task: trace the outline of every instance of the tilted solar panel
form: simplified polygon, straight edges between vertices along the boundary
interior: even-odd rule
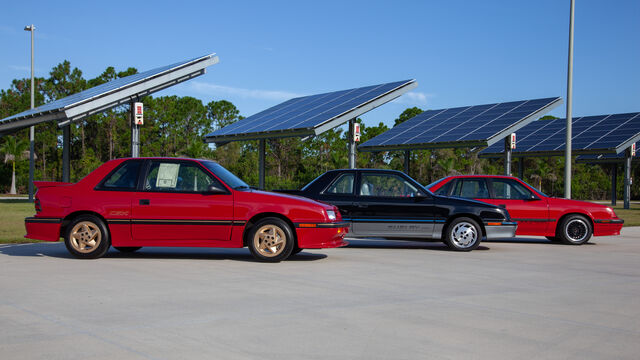
[[[576,154],[618,154],[640,139],[640,113],[624,113],[607,115],[576,117],[572,119],[572,151]],[[531,123],[517,132],[517,147],[513,152],[513,156],[556,156],[563,155],[565,150],[566,130],[566,119],[556,119],[552,120],[540,120]],[[502,146],[495,144],[480,152],[480,156],[486,157],[499,156],[504,150]]]
[[[54,119],[62,119],[82,116],[86,113],[90,113],[94,110],[101,110],[117,104],[120,98],[128,98],[136,94],[149,94],[203,73],[205,67],[217,63],[218,58],[213,54],[200,57],[157,68],[114,80],[40,106],[0,120],[0,130],[10,130],[14,127],[19,128],[19,124],[12,124],[22,120],[50,116],[42,121]],[[96,103],[96,99],[106,99]],[[30,123],[24,125],[34,125]],[[74,109],[82,109],[77,111]]]
[[[478,146],[486,146],[498,142],[510,133],[514,132],[561,103],[561,97],[519,101],[435,110],[428,110],[412,118],[382,134],[362,144],[358,148],[364,151],[373,151],[449,147]]]
[[[294,98],[215,131],[205,136],[208,142],[224,143],[230,141],[259,139],[269,137],[302,136],[317,135],[322,132],[339,125],[397,97],[417,86],[417,82],[413,80],[400,81],[302,97]]]

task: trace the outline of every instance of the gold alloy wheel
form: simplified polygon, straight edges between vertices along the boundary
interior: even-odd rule
[[[254,247],[260,255],[267,257],[274,257],[280,254],[285,248],[287,239],[284,232],[280,227],[271,224],[267,224],[258,229],[255,234],[253,240]]]
[[[73,249],[81,253],[90,253],[95,250],[100,244],[102,240],[102,235],[98,226],[94,223],[90,221],[83,221],[76,224],[71,231],[69,241]]]

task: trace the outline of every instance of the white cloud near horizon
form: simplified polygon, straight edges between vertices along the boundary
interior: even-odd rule
[[[273,90],[250,89],[233,87],[197,81],[191,81],[189,84],[190,89],[198,93],[227,95],[238,96],[242,98],[246,98],[266,100],[278,100],[282,101],[297,97],[304,96],[303,94],[299,94],[286,91]]]
[[[428,105],[429,99],[434,97],[436,95],[421,92],[411,91],[399,97],[392,101],[392,102],[400,104],[415,105]]]

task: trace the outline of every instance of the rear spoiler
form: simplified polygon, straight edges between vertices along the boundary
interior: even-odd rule
[[[48,181],[34,181],[34,185],[38,188],[53,187],[57,186],[72,185],[73,183],[62,182]]]

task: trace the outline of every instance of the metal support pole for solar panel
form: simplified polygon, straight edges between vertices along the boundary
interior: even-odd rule
[[[616,205],[617,191],[617,174],[618,164],[614,163],[612,166],[611,181],[611,205],[614,206]]]
[[[259,142],[259,188],[261,189],[265,189],[265,156],[266,148],[265,139],[260,139]]]
[[[631,154],[631,150],[627,149],[625,152],[624,175],[624,209],[630,209],[630,198],[631,176],[631,163],[632,159]]]
[[[510,140],[510,135],[506,137],[505,138],[504,142],[505,146],[505,156],[504,163],[505,175],[510,177],[511,173],[511,166],[512,152]]]
[[[70,133],[71,127],[70,123],[62,128],[63,130],[63,139],[62,143],[63,147],[62,166],[62,182],[70,182],[70,138],[71,134]]]
[[[518,177],[522,180],[524,180],[524,157],[521,157],[518,162]]]
[[[565,176],[564,192],[565,198],[570,199],[571,197],[571,178],[572,144],[572,89],[573,67],[573,49],[574,27],[574,0],[570,0],[570,21],[569,38],[568,61],[567,90],[566,121],[566,134],[565,165]]]
[[[409,174],[410,168],[410,150],[405,150],[404,159],[404,172],[407,174]]]
[[[135,158],[140,156],[140,150],[139,129],[139,125],[136,124],[135,115],[135,105],[134,107],[135,102],[131,100],[130,104],[131,136],[131,157]]]
[[[356,152],[354,133],[355,122],[355,118],[349,120],[348,145],[348,158],[349,168],[352,169],[356,168],[356,157],[355,150]]]
[[[28,192],[29,201],[33,201],[34,195],[34,185],[33,185],[35,169],[35,133],[34,126],[30,126],[29,137],[30,144],[29,151],[29,169]],[[31,94],[30,103],[30,108],[34,110],[34,95],[35,91],[34,82],[34,32],[35,28],[33,24],[29,25],[31,26],[26,26],[24,30],[26,31],[30,31],[31,39],[31,85],[30,90]]]

